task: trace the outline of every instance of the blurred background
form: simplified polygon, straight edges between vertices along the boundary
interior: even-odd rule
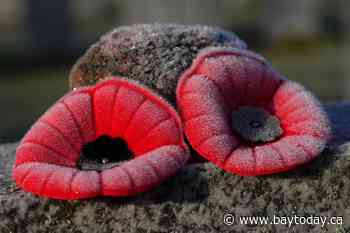
[[[299,81],[313,91],[325,102],[348,100],[350,95],[350,1],[346,0],[235,0],[176,0],[145,0],[141,1],[133,0],[62,0],[58,1],[36,0],[0,0],[0,138],[0,142],[18,141],[37,118],[56,100],[68,90],[68,72],[78,57],[103,34],[117,26],[137,23],[158,22],[167,22],[187,24],[200,24],[215,25],[234,32],[248,43],[250,49],[259,52],[270,60],[274,67],[291,79]]]

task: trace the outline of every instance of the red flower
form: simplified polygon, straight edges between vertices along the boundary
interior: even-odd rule
[[[17,150],[13,176],[18,186],[20,186],[26,191],[39,195],[57,199],[75,199],[88,198],[96,196],[124,196],[131,195],[148,190],[158,185],[185,164],[189,156],[188,150],[183,138],[180,119],[174,109],[167,103],[149,90],[122,79],[110,79],[91,87],[77,89],[63,97],[36,122],[22,140]],[[95,158],[88,158],[82,151],[86,145],[107,136],[115,139],[114,144],[118,150],[112,151],[108,158],[96,161],[105,155],[95,155]],[[120,163],[108,163],[108,159],[116,159],[124,156],[127,146],[134,156],[131,160]],[[121,147],[123,140],[128,144]],[[105,146],[99,146],[106,153]]]
[[[199,154],[227,171],[244,175],[258,175],[274,173],[289,170],[312,159],[322,151],[330,135],[330,129],[328,119],[320,104],[311,93],[295,82],[286,79],[272,69],[270,65],[261,56],[245,50],[235,49],[214,48],[203,52],[196,58],[192,65],[181,77],[177,90],[177,101],[182,117],[186,135],[190,143]]]

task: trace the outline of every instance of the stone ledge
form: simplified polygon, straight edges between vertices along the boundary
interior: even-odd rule
[[[286,173],[260,177],[242,177],[226,173],[209,163],[191,164],[181,170],[177,175],[154,190],[132,198],[100,198],[81,201],[58,201],[37,197],[17,189],[11,179],[11,169],[15,156],[15,149],[18,143],[0,145],[0,232],[143,232],[248,232],[282,232],[289,230],[295,232],[350,232],[350,153],[349,145],[350,133],[350,103],[328,104],[326,108],[331,120],[334,133],[334,137],[322,155],[307,165]],[[343,216],[343,226],[327,225],[323,228],[319,225],[295,225],[290,229],[284,225],[255,225],[247,226],[236,224],[232,226],[223,225],[223,215],[228,212],[232,213],[238,216],[248,215],[263,216],[291,216],[295,214],[299,216]]]

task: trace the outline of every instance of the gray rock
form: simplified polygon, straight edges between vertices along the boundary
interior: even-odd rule
[[[126,198],[98,198],[81,201],[59,201],[38,197],[20,190],[11,182],[11,169],[15,156],[15,149],[18,144],[8,144],[0,146],[0,232],[138,232],[262,232],[350,232],[350,118],[350,103],[327,105],[327,111],[331,119],[334,133],[334,137],[327,147],[323,154],[313,161],[295,170],[285,173],[260,177],[242,177],[227,173],[209,163],[192,164],[185,167],[174,177],[170,179],[154,190],[134,197]],[[235,215],[237,220],[239,216],[288,216],[337,216],[342,217],[342,225],[336,225],[326,224],[323,228],[319,225],[292,225],[290,229],[285,225],[262,224],[248,225],[236,223],[230,226],[223,224],[223,217],[225,213],[231,213]]]
[[[137,81],[149,87],[160,94],[171,102],[174,103],[177,80],[186,68],[190,66],[194,58],[201,49],[213,46],[220,46],[244,48],[246,47],[245,43],[238,38],[235,34],[215,27],[203,26],[199,25],[189,26],[173,24],[140,24],[129,26],[119,27],[103,36],[99,41],[90,47],[87,51],[76,63],[71,70],[69,79],[71,88],[93,84],[109,75],[116,75]]]

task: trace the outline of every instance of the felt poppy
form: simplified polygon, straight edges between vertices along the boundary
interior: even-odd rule
[[[181,77],[177,88],[177,102],[187,138],[194,149],[201,155],[226,171],[243,175],[259,175],[275,173],[285,171],[307,162],[316,157],[324,148],[326,143],[330,136],[330,128],[328,119],[319,101],[308,91],[300,85],[283,77],[273,69],[264,58],[247,50],[222,48],[210,48],[200,53],[194,61],[192,65]]]
[[[23,138],[17,150],[13,174],[16,184],[26,191],[42,196],[57,199],[78,199],[99,196],[127,196],[146,191],[158,185],[173,174],[186,163],[189,157],[188,149],[184,141],[180,119],[175,110],[164,100],[149,90],[135,83],[119,78],[111,78],[94,86],[76,89],[66,95],[59,100],[36,122]]]

